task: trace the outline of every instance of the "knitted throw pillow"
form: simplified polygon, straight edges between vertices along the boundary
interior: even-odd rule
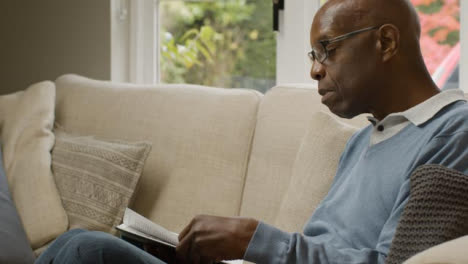
[[[52,152],[52,169],[61,198],[69,219],[69,228],[82,228],[107,232],[114,234],[116,230],[112,228],[121,222],[125,209],[129,204],[141,175],[145,161],[151,148],[150,144],[143,142],[132,143],[117,141],[99,140],[93,137],[72,136],[62,131],[55,131],[56,142]]]
[[[431,247],[459,237],[468,234],[468,176],[454,170],[438,165],[424,165],[417,168],[410,177],[411,185],[410,198],[403,212],[394,237],[386,263],[391,264],[401,263],[417,253]]]

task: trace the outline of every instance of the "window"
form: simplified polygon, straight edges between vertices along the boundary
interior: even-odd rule
[[[276,83],[315,83],[309,76],[310,63],[306,55],[310,48],[309,35],[310,26],[316,11],[326,0],[285,0],[284,10],[280,12],[279,32],[274,33],[270,30],[272,9],[270,0],[111,0],[112,20],[111,79],[117,81],[127,81],[139,83],[172,82],[183,82],[225,87],[239,87],[256,88],[262,92]],[[426,63],[435,81],[443,88],[460,87],[468,91],[468,48],[460,48],[468,45],[468,1],[452,0],[411,0],[420,13],[423,33],[421,44]],[[239,16],[230,16],[229,11],[237,8]],[[204,71],[210,69],[213,74]]]
[[[159,81],[163,83],[186,83],[199,84],[218,87],[253,88],[264,92],[275,85],[276,79],[276,36],[272,29],[273,25],[272,9],[273,5],[272,1],[259,0],[251,1],[244,0],[204,1],[160,0],[158,4],[159,15],[159,45],[160,49],[159,66]]]
[[[446,89],[459,87],[459,73],[460,51],[460,0],[411,0],[418,12],[420,18],[421,28],[421,37],[420,44],[425,63],[434,80],[440,88]]]
[[[280,13],[279,32],[272,32],[272,0],[138,0],[111,0],[111,39],[111,79],[117,81],[127,81],[137,83],[176,82],[195,83],[226,87],[248,87],[263,91],[277,83],[297,83],[312,82],[309,76],[310,63],[305,55],[310,47],[308,37],[313,15],[319,6],[320,0],[303,0],[285,1],[285,8]],[[236,8],[240,13],[238,17],[230,17],[229,11]],[[218,71],[210,75],[199,70],[207,68]],[[227,20],[234,20],[223,27],[219,27]],[[205,15],[209,20],[201,19]],[[230,37],[230,31],[236,32]]]

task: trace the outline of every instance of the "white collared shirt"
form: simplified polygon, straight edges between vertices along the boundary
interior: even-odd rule
[[[380,121],[371,116],[367,117],[374,127],[370,139],[370,145],[373,145],[383,141],[395,135],[411,123],[418,126],[429,120],[443,108],[448,105],[456,101],[460,101],[461,100],[466,101],[462,90],[458,89],[448,89],[450,90],[443,91],[421,103],[405,111],[390,114]]]

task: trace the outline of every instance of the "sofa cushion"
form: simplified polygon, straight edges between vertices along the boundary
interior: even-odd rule
[[[296,158],[302,139],[308,130],[314,113],[321,111],[330,113],[326,106],[321,104],[320,96],[314,86],[301,86],[294,85],[286,86],[282,85],[273,88],[263,97],[258,113],[258,117],[243,197],[240,215],[260,219],[270,224],[274,224],[283,199],[288,188]],[[340,119],[341,121],[350,123],[356,126],[362,126],[369,123],[362,116],[349,121]],[[315,155],[332,155],[326,151]],[[340,156],[338,152],[333,154]],[[335,170],[336,166],[330,169]]]
[[[5,168],[12,196],[27,235],[33,249],[37,248],[66,231],[68,224],[67,216],[61,202],[51,171],[51,156],[50,152],[54,143],[54,136],[51,130],[54,122],[55,96],[55,85],[49,81],[32,85],[24,91],[0,97],[0,118],[1,130],[0,137],[3,145]]]
[[[0,238],[0,263],[19,264],[26,264],[34,262],[34,255],[29,243],[14,204],[11,198],[3,166],[3,156],[0,148]]]
[[[76,136],[68,134],[60,130],[55,130],[56,142],[52,152],[52,168],[56,183],[65,209],[68,215],[69,223],[69,229],[76,228],[81,228],[106,232],[116,234],[115,226],[121,223],[124,212],[130,202],[138,182],[146,160],[151,148],[150,144],[143,142],[130,143],[119,141],[103,140],[88,136]]]
[[[128,141],[143,140],[151,142],[153,148],[147,159],[141,180],[141,184],[132,209],[146,217],[176,232],[180,232],[196,214],[237,215],[239,211],[252,138],[255,127],[257,107],[262,95],[252,90],[238,89],[226,89],[189,85],[135,85],[92,80],[74,75],[66,75],[57,79],[57,120],[69,133],[84,134],[91,134],[104,138],[117,138]]]
[[[464,236],[459,238],[458,238],[427,249],[417,254],[406,261],[402,264],[461,264],[468,263],[468,254],[466,254],[466,250],[468,247],[468,236]]]
[[[290,232],[301,232],[305,223],[323,198],[328,192],[334,177],[341,153],[345,146],[348,139],[358,129],[342,122],[335,117],[328,113],[322,112],[312,114],[307,133],[303,138],[292,169],[292,174],[289,185],[276,217],[275,223],[277,227]]]
[[[460,172],[445,167],[440,165],[424,165],[417,168],[412,174],[410,179],[411,183],[410,196],[399,221],[386,263],[391,264],[396,263],[400,263],[419,252],[442,243],[468,234],[468,176]]]

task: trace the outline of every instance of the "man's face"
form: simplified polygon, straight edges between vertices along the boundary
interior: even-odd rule
[[[376,81],[377,75],[376,68],[378,64],[376,53],[375,31],[368,31],[334,43],[330,43],[327,47],[329,56],[322,64],[317,61],[313,62],[311,70],[311,77],[319,82],[319,92],[322,96],[322,102],[335,114],[341,117],[351,118],[362,113],[369,112],[369,108],[373,98],[372,93],[378,89]],[[311,45],[314,50],[321,48],[320,40],[330,39],[362,28],[360,25],[353,25],[352,17],[343,15],[343,7],[337,6],[328,8],[325,12],[319,12],[315,18],[311,30],[310,37]],[[367,25],[364,27],[374,26],[376,25]]]

